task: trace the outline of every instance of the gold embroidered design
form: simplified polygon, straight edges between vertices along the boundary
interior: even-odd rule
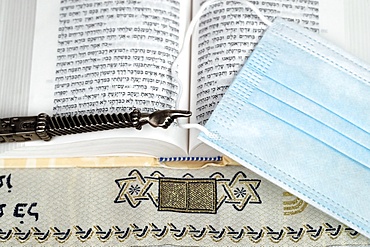
[[[198,213],[216,213],[216,181],[213,179],[181,179],[159,178],[159,205],[158,209],[161,211],[173,211],[177,212]]]
[[[288,197],[288,199],[284,200],[283,203],[283,207],[284,215],[294,215],[303,212],[308,205],[308,203],[297,197],[288,192],[284,192],[283,195],[284,197]]]
[[[231,205],[238,211],[243,211],[248,204],[261,204],[262,200],[257,192],[261,182],[261,179],[250,179],[244,172],[238,172],[231,178],[225,178],[223,174],[218,172],[214,173],[208,178],[194,178],[191,174],[187,173],[181,178],[167,178],[161,173],[157,171],[153,172],[150,176],[144,176],[137,170],[132,170],[127,177],[115,180],[120,190],[114,202],[117,203],[128,203],[131,207],[136,208],[144,201],[150,201],[161,211],[172,211],[188,213],[216,213],[219,208],[223,205]]]
[[[159,186],[159,195],[160,193],[159,202],[159,210],[174,210],[178,209],[180,211],[186,211],[187,207],[187,184],[186,182],[167,180],[164,181],[160,179]]]

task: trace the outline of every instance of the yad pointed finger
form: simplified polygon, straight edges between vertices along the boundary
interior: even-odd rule
[[[171,118],[176,119],[174,118],[185,117],[190,117],[192,114],[192,112],[187,110],[171,110],[170,114],[169,115]]]

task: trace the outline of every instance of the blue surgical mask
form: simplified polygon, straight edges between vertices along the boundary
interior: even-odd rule
[[[205,126],[207,131],[200,134],[201,140],[247,167],[336,218],[370,238],[370,70],[369,66],[324,40],[317,35],[296,25],[277,18],[267,30],[252,54],[243,67]]]

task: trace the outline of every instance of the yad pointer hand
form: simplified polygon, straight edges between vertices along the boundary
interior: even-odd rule
[[[149,114],[142,114],[141,117],[140,121],[141,125],[148,123],[152,126],[155,127],[160,127],[166,129],[170,126],[175,119],[182,117],[190,117],[192,113],[190,111],[184,110],[159,110]]]

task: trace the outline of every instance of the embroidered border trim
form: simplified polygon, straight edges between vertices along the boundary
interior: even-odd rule
[[[341,224],[334,226],[328,223],[314,227],[308,224],[296,229],[288,226],[280,229],[274,229],[268,226],[257,229],[247,226],[237,229],[231,226],[222,227],[218,229],[210,225],[206,225],[198,229],[192,225],[182,226],[176,226],[172,223],[162,226],[158,226],[153,223],[149,224],[141,227],[135,224],[131,224],[123,227],[115,226],[105,229],[97,225],[89,228],[85,229],[77,225],[67,229],[60,229],[56,226],[42,231],[37,226],[30,229],[22,230],[17,227],[7,230],[0,229],[0,243],[15,240],[21,243],[29,242],[33,239],[40,243],[45,243],[53,239],[61,244],[71,240],[75,237],[78,241],[83,242],[92,241],[94,237],[103,243],[109,241],[114,241],[123,242],[131,238],[138,240],[142,240],[150,236],[156,240],[160,240],[166,237],[171,237],[172,239],[180,241],[186,237],[190,237],[197,242],[207,237],[216,242],[218,242],[229,239],[236,243],[243,240],[253,243],[257,243],[266,238],[273,243],[278,243],[284,239],[288,239],[297,243],[305,236],[312,241],[317,241],[325,234],[331,239],[335,239],[345,232],[352,240],[361,235],[356,231]]]

